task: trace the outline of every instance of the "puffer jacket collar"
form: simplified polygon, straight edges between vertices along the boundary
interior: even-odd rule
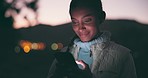
[[[98,67],[98,63],[102,60],[101,59],[105,54],[106,53],[101,50],[105,49],[108,45],[110,40],[110,36],[111,36],[110,32],[103,32],[103,35],[102,33],[101,38],[103,38],[103,40],[100,44],[100,42],[96,42],[96,44],[92,45],[90,49],[92,53],[93,57],[93,61],[96,61],[94,62],[93,63],[91,69],[92,72],[94,72],[97,64]],[[77,53],[78,54],[80,47],[74,44],[71,50],[70,51],[73,55],[75,59],[76,61],[78,57]]]

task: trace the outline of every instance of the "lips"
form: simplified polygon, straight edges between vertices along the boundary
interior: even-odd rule
[[[85,37],[88,36],[89,33],[79,33],[80,38],[81,37]]]

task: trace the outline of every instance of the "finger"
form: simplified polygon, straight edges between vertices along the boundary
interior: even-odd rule
[[[86,67],[85,63],[81,60],[78,61],[77,59],[76,63],[81,65],[82,66],[82,70],[84,70]]]

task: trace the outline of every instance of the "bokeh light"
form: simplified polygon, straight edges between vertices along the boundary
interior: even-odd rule
[[[33,43],[31,47],[33,47],[31,48],[35,50],[38,49],[38,44],[37,43]]]
[[[24,46],[23,50],[24,50],[25,53],[29,53],[31,49],[30,48],[29,46]]]
[[[31,48],[32,43],[26,40],[21,40],[20,43],[21,48],[22,47],[29,46]]]
[[[20,51],[20,47],[19,46],[15,46],[14,50],[15,50],[16,53],[19,53]]]
[[[52,51],[53,50],[57,50],[58,49],[58,45],[55,43],[54,42],[51,46]]]
[[[61,50],[63,48],[63,44],[61,43],[54,43],[51,45],[51,49],[54,50]]]
[[[36,43],[38,42],[32,42],[25,40],[20,40],[19,44],[21,47],[22,49],[23,47],[24,52],[27,53],[31,50],[44,50],[46,48],[45,43],[41,42]],[[16,47],[16,49],[17,49],[17,48]]]
[[[41,50],[45,49],[45,44],[41,42],[39,43],[38,44],[38,49]]]
[[[62,49],[63,48],[63,44],[61,43],[57,43],[58,47],[58,49]]]

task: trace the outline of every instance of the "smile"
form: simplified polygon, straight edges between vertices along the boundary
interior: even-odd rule
[[[81,36],[79,37],[84,37],[88,36],[88,33],[83,33],[79,34]]]

